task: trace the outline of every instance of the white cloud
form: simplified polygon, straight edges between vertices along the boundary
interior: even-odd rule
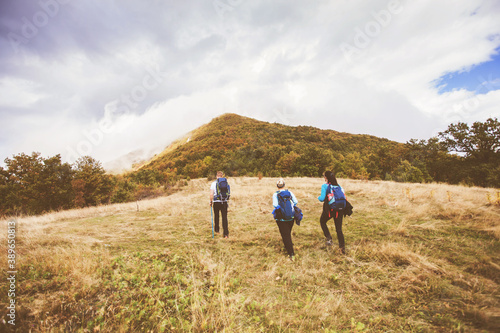
[[[220,113],[221,99],[226,98],[226,92],[222,90],[211,90],[203,92],[195,93],[189,96],[182,96],[163,102],[157,103],[141,114],[127,113],[113,116],[107,115],[83,131],[80,140],[74,141],[67,146],[66,157],[73,160],[77,157],[89,153],[105,163],[137,150],[146,149],[156,150],[165,148],[165,145],[209,121]]]
[[[144,3],[128,1],[118,4],[107,1],[77,1],[60,8],[58,15],[23,47],[23,55],[14,54],[9,47],[0,49],[0,57],[5,66],[0,73],[0,116],[17,128],[5,130],[0,137],[0,155],[4,156],[37,150],[45,154],[60,153],[70,159],[86,147],[94,157],[105,162],[141,148],[161,147],[224,112],[233,112],[269,121],[279,121],[292,125],[309,125],[355,133],[366,133],[401,141],[413,138],[426,139],[452,122],[483,120],[487,117],[500,117],[498,90],[481,95],[462,90],[439,94],[434,82],[446,73],[470,68],[489,59],[500,44],[500,6],[493,1],[396,1],[292,2],[283,0],[270,2],[260,1],[228,2],[231,7],[222,13],[218,12],[210,1],[202,5],[192,1],[174,3],[156,2]],[[10,31],[20,32],[21,18],[41,9],[30,1],[18,1],[0,15],[0,44],[9,46],[4,36]],[[354,49],[353,57],[349,61],[340,46],[349,44]],[[154,85],[147,79],[153,69],[162,77]],[[101,131],[102,120],[112,119],[112,131]],[[122,109],[115,113],[110,111],[113,105]]]
[[[44,97],[45,95],[38,92],[40,85],[33,81],[17,78],[7,77],[0,80],[0,90],[2,93],[2,98],[0,98],[0,107],[21,108],[28,108],[30,107]]]

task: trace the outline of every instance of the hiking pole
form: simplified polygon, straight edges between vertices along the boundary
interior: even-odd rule
[[[210,207],[211,213],[212,229],[212,238],[214,238],[214,233],[213,218],[213,208],[212,206]]]

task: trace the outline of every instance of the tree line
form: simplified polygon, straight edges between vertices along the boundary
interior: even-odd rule
[[[186,179],[206,177],[211,178],[216,170],[223,170],[229,176],[261,176],[275,177],[300,176],[317,177],[330,168],[341,178],[376,180],[392,180],[402,182],[440,182],[488,187],[500,187],[500,124],[496,118],[474,123],[470,126],[461,122],[449,125],[447,130],[428,140],[411,140],[404,144],[365,135],[352,135],[302,126],[296,127],[259,122],[234,115],[230,115],[211,123],[200,131],[194,139],[139,169],[122,175],[107,174],[100,162],[89,156],[82,157],[72,164],[62,162],[60,155],[44,158],[37,151],[29,155],[22,153],[5,160],[5,168],[0,166],[0,216],[41,214],[45,212],[138,200],[174,191],[184,184]]]
[[[0,216],[34,215],[52,211],[93,206],[103,204],[127,202],[160,195],[171,190],[173,186],[165,186],[161,187],[147,185],[139,179],[132,176],[113,175],[107,174],[100,162],[89,156],[82,157],[73,164],[63,163],[60,155],[44,158],[39,152],[34,152],[30,155],[22,153],[5,160],[5,168],[0,166]]]

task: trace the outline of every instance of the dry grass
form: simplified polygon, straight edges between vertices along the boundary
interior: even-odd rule
[[[410,184],[340,180],[354,209],[354,215],[343,222],[348,252],[345,256],[325,247],[319,221],[322,205],[317,199],[322,180],[302,178],[286,179],[287,187],[294,192],[304,213],[303,225],[294,227],[293,236],[297,258],[292,264],[286,257],[277,227],[271,216],[271,196],[275,189],[275,178],[230,178],[232,193],[229,213],[230,239],[212,238],[208,193],[209,181],[193,180],[181,191],[170,196],[130,203],[59,212],[42,216],[17,219],[19,330],[43,332],[71,331],[94,332],[160,331],[204,332],[209,331],[248,332],[437,331],[493,331],[500,326],[499,292],[500,254],[500,207],[492,199],[498,194],[496,190],[433,184]],[[3,281],[0,287],[2,309],[6,308],[7,285]],[[1,252],[6,253],[6,231],[0,236]],[[6,256],[1,256],[0,267],[6,272]]]

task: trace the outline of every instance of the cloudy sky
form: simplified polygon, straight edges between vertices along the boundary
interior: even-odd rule
[[[81,155],[90,155],[106,163],[135,150],[164,148],[170,142],[221,114],[231,112],[263,120],[291,125],[307,125],[353,133],[370,134],[402,142],[412,139],[428,139],[457,121],[472,122],[500,116],[500,2],[496,0],[400,0],[322,0],[308,1],[274,0],[202,0],[196,1],[138,0],[0,0],[0,159],[38,150],[45,157],[61,154],[65,161],[72,162]]]

